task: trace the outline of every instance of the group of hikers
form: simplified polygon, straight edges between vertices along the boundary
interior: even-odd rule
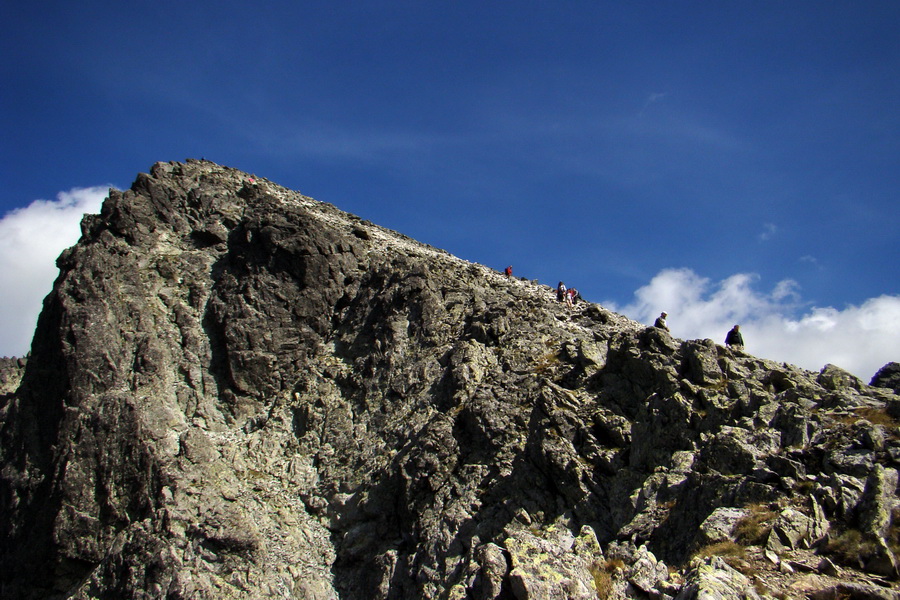
[[[570,307],[573,307],[581,297],[579,292],[574,288],[567,288],[561,280],[557,287],[557,301],[565,304]],[[512,276],[512,266],[507,266],[504,271],[507,278]]]
[[[578,291],[574,288],[567,288],[561,280],[557,287],[557,302],[564,302],[568,307],[573,307],[581,297]]]
[[[578,291],[574,288],[567,288],[564,282],[560,281],[556,289],[556,298],[558,302],[563,303],[572,308],[581,297]],[[725,345],[735,349],[740,350],[744,347],[744,342],[739,325],[735,324],[728,332],[725,339]],[[663,311],[654,323],[654,327],[670,332],[666,322],[667,312]],[[513,272],[511,264],[505,268],[504,273],[507,277],[511,277]]]
[[[744,342],[739,325],[735,324],[732,329],[728,331],[725,340],[725,345],[739,350],[743,348]],[[664,310],[654,322],[654,327],[664,330],[668,332],[669,328],[666,322],[667,313]]]

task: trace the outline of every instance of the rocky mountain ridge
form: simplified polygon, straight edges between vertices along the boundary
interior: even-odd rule
[[[592,304],[559,305],[549,288],[464,261],[260,178],[204,161],[158,163],[124,192],[112,191],[100,214],[84,218],[82,240],[59,258],[60,275],[45,301],[28,361],[9,366],[0,398],[0,574],[3,598],[436,598],[459,599],[767,597],[898,598],[898,486],[900,401],[892,389],[869,386],[832,365],[817,373],[737,352],[707,340],[680,340]]]

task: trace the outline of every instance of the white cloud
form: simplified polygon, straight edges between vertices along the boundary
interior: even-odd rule
[[[813,256],[809,255],[805,255],[799,258],[799,262],[811,266],[820,271],[824,271],[824,267],[819,263],[818,259]]]
[[[769,223],[765,223],[763,226],[763,231],[757,236],[760,242],[767,241],[773,237],[777,232],[778,228],[775,224]]]
[[[62,250],[74,244],[80,236],[80,220],[85,213],[98,213],[103,200],[108,194],[108,187],[77,188],[59,193],[55,201],[37,200],[26,207],[11,211],[0,219],[0,289],[4,290],[0,298],[0,355],[24,356],[29,350],[34,330],[43,299],[50,291],[58,272],[54,262]]]
[[[892,361],[900,361],[900,296],[885,295],[869,299],[859,306],[848,306],[841,310],[831,307],[810,307],[802,305],[798,285],[790,279],[778,282],[770,293],[756,291],[752,286],[760,278],[751,274],[737,274],[715,284],[689,269],[668,269],[660,272],[646,285],[636,291],[634,301],[627,306],[611,308],[649,325],[663,309],[669,314],[667,322],[674,336],[686,339],[709,338],[721,343],[732,324],[740,324],[748,352],[761,357],[794,364],[816,372],[829,362],[845,369],[867,382],[881,366]]]
[[[646,110],[653,104],[662,100],[665,99],[668,93],[651,93],[646,99],[642,108],[639,114],[643,115]]]

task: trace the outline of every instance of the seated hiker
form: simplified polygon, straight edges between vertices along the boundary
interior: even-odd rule
[[[666,321],[667,314],[664,310],[654,322],[654,327],[662,329],[668,332],[669,330]]]
[[[736,349],[741,349],[744,345],[744,341],[740,332],[740,326],[735,324],[731,330],[730,330],[726,336],[725,342],[726,346],[732,347]]]

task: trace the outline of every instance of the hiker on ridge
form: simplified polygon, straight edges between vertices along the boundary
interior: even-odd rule
[[[564,302],[566,299],[567,290],[565,285],[561,280],[557,287],[557,302]]]
[[[508,278],[512,276],[512,274],[513,270],[511,264],[509,267],[508,265],[504,271],[505,274]]]
[[[664,310],[654,322],[654,327],[662,329],[668,332],[670,331],[667,325],[666,320],[667,314]]]
[[[725,342],[726,346],[732,347],[739,350],[742,349],[744,345],[744,341],[740,332],[740,325],[734,325],[732,329],[728,333],[726,337]]]

